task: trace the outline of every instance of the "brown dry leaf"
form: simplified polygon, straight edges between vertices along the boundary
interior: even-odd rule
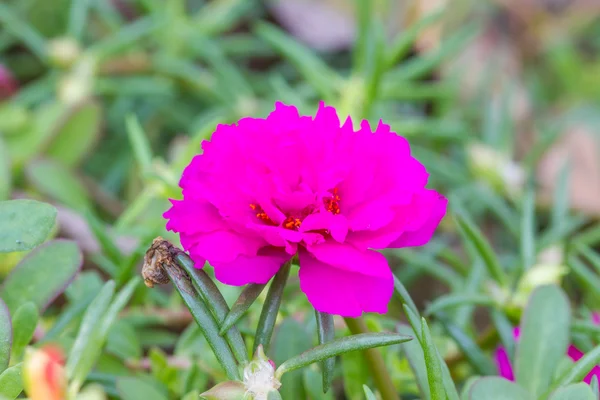
[[[570,162],[569,189],[569,197],[572,208],[594,216],[600,216],[600,141],[598,135],[587,126],[580,125],[571,127],[565,133],[546,153],[537,166],[536,176],[539,184],[539,195],[542,202],[549,204],[552,200],[553,193],[559,180],[559,175],[566,162]]]

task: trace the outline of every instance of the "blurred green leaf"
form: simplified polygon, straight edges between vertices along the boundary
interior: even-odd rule
[[[142,171],[146,172],[150,171],[153,157],[151,147],[147,137],[137,118],[131,114],[126,120],[126,124],[129,141],[138,164]]]
[[[17,37],[40,59],[44,59],[46,55],[46,43],[44,38],[25,20],[16,15],[8,4],[0,4],[0,21],[4,27],[6,29],[13,35]]]
[[[72,281],[82,265],[82,255],[75,242],[64,240],[53,240],[39,247],[25,257],[15,268],[6,279],[0,289],[0,296],[5,302],[9,309],[13,312],[22,304],[29,301],[35,303],[39,310],[43,311],[56,297],[62,293],[68,284]]]
[[[342,370],[344,393],[348,400],[362,400],[363,396],[362,385],[370,380],[370,370],[368,366],[367,361],[363,352],[349,352],[341,355],[340,358]]]
[[[77,211],[84,212],[92,208],[91,200],[85,188],[77,176],[70,170],[56,161],[47,159],[49,160],[39,160],[28,164],[26,171],[28,179],[33,186],[42,193]]]
[[[167,395],[144,380],[133,377],[123,377],[118,379],[116,384],[119,395],[123,400],[137,400],[141,399],[148,400],[168,400]]]
[[[330,390],[325,393],[322,384],[322,380],[320,374],[315,370],[311,368],[304,369],[303,378],[303,385],[308,395],[306,399],[315,400],[334,400],[333,390]],[[357,354],[355,353],[346,353],[349,354]]]
[[[66,373],[73,385],[79,389],[96,361],[103,343],[103,338],[100,337],[100,323],[109,306],[114,294],[115,286],[114,281],[108,281],[87,309],[81,322],[78,333],[67,360],[66,367]]]
[[[516,381],[534,396],[540,396],[549,386],[557,365],[566,352],[569,342],[569,330],[571,315],[569,302],[562,290],[556,286],[543,286],[534,291],[526,307],[521,324],[521,335],[517,348],[515,362],[515,371]]]
[[[23,384],[21,374],[21,370],[22,364],[17,364],[17,365],[10,367],[0,374],[0,398],[4,398],[2,396],[8,400],[16,399],[23,390]]]
[[[271,343],[271,351],[275,365],[280,365],[288,359],[307,350],[311,347],[312,341],[303,325],[291,318],[285,318],[275,331]],[[306,395],[303,380],[303,375],[302,371],[295,371],[283,376],[281,381],[282,385],[280,389],[283,398],[293,400],[302,400],[306,399]]]
[[[49,235],[56,222],[57,210],[51,205],[33,200],[20,199],[16,200],[0,201],[0,238],[0,253],[29,250],[42,243]]]
[[[11,161],[9,156],[8,149],[2,137],[0,135],[0,201],[7,200],[10,195],[12,186],[11,165]]]
[[[465,305],[491,306],[495,305],[495,300],[488,295],[478,294],[471,294],[453,293],[438,298],[428,305],[424,315],[431,315],[436,313],[442,311]]]
[[[12,341],[12,328],[11,317],[9,311],[1,297],[0,300],[0,367],[0,374],[7,368],[9,364],[11,351]]]
[[[491,277],[501,286],[505,286],[508,282],[507,277],[492,247],[489,242],[478,228],[468,219],[464,216],[460,215],[455,215],[456,220],[465,237],[474,245],[485,264]]]
[[[514,383],[503,378],[497,377],[483,377],[473,384],[469,397],[470,400],[530,400],[532,399],[530,395],[526,390]]]
[[[331,102],[334,98],[334,93],[340,84],[340,78],[338,74],[328,66],[309,49],[287,35],[277,28],[272,25],[260,22],[255,28],[255,33],[295,65],[306,79],[320,95],[325,102]]]
[[[102,109],[99,103],[95,102],[88,102],[67,111],[63,116],[59,124],[54,128],[53,139],[48,146],[46,150],[47,155],[57,161],[69,167],[76,165],[83,160],[98,141],[102,122]]]
[[[588,352],[567,370],[558,380],[557,385],[564,386],[578,382],[584,379],[589,372],[600,362],[600,346],[596,346],[595,348]]]
[[[573,399],[582,400],[597,400],[597,396],[595,396],[593,392],[587,384],[583,383],[577,383],[561,388],[557,390],[550,396],[549,400],[575,400]]]
[[[38,310],[35,304],[31,302],[26,302],[18,307],[15,312],[12,319],[13,333],[13,339],[11,355],[11,360],[21,360],[25,349],[32,339],[38,322],[39,314]]]
[[[535,233],[535,194],[532,189],[526,191],[523,198],[521,225],[521,229],[520,233],[521,237],[521,249],[522,269],[527,270],[534,266],[536,262]]]

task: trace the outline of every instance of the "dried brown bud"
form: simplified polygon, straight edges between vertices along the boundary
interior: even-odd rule
[[[142,274],[145,285],[151,288],[156,284],[167,284],[170,280],[168,275],[164,269],[164,265],[167,264],[173,263],[172,249],[174,248],[171,243],[161,237],[158,237],[153,240],[152,246],[148,249],[144,258],[144,263],[142,269]]]

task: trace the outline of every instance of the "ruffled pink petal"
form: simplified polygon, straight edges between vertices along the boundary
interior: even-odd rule
[[[334,215],[328,212],[320,212],[322,213],[311,214],[304,219],[299,229],[300,232],[305,232],[325,230],[328,231],[332,238],[338,242],[343,242],[345,239],[348,232],[348,223],[346,219],[343,215]]]
[[[513,370],[508,354],[505,349],[505,348],[501,347],[496,350],[495,355],[495,360],[498,370],[498,374],[502,377],[510,381],[514,381],[514,374]]]
[[[241,255],[251,256],[256,254],[259,249],[267,244],[265,241],[259,238],[243,236],[232,231],[218,231],[199,235],[195,237],[196,243],[190,247],[190,252],[209,261],[210,264],[231,262]]]
[[[203,232],[205,233],[225,229],[226,225],[225,221],[216,208],[210,203],[191,200],[170,200],[172,204],[171,208],[163,214],[163,217],[169,220],[166,225],[166,229],[175,232],[183,232],[189,235]]]
[[[437,227],[446,213],[447,203],[447,199],[431,189],[423,192],[420,196],[419,202],[417,208],[415,206],[416,214],[412,216],[412,220],[409,224],[409,229],[405,231],[394,241],[388,246],[391,248],[401,248],[406,247],[421,246],[427,243],[431,238]]]
[[[215,277],[223,283],[235,286],[240,286],[252,283],[261,284],[267,283],[277,272],[282,265],[291,259],[291,255],[283,251],[270,247],[260,249],[258,255],[252,256],[241,255],[231,262],[227,263],[217,263],[213,264],[215,271]]]
[[[301,289],[307,296],[311,304],[319,311],[349,317],[358,317],[364,312],[386,313],[389,301],[393,291],[393,276],[385,259],[382,255],[373,251],[360,252],[356,251],[349,251],[354,254],[354,261],[346,258],[348,254],[341,254],[337,261],[332,260],[333,264],[322,261],[306,250],[300,249],[299,253],[300,269],[299,276]],[[324,260],[331,258],[322,251],[320,254]],[[366,270],[362,273],[361,268]]]

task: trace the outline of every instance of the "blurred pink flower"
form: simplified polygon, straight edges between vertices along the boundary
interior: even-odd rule
[[[300,287],[318,311],[347,316],[358,316],[365,312],[385,313],[393,291],[393,276],[384,256],[373,249],[398,248],[423,245],[428,242],[446,211],[447,200],[436,192],[425,188],[429,177],[423,165],[411,156],[409,143],[380,122],[374,132],[365,120],[355,131],[350,117],[341,126],[336,110],[321,103],[315,117],[300,116],[295,107],[277,103],[273,112],[265,119],[245,118],[233,125],[219,125],[209,141],[202,143],[203,154],[195,156],[183,173],[180,183],[184,200],[172,200],[172,207],[163,215],[169,220],[166,228],[179,233],[182,246],[187,250],[199,269],[207,259],[214,268],[217,280],[232,285],[268,282],[283,264],[298,253]]]
[[[6,99],[14,94],[18,91],[18,83],[11,72],[11,71],[1,64],[0,65],[0,100]]]
[[[498,370],[500,376],[511,381],[514,381],[514,372],[507,352],[504,347],[498,347],[495,353],[495,359]],[[572,345],[570,345],[567,350],[567,355],[575,362],[583,357],[584,353],[576,347]],[[595,374],[600,380],[600,366],[594,366],[584,379],[584,382],[590,383]],[[597,325],[600,325],[600,313],[592,313],[592,322]],[[517,341],[520,336],[520,328],[516,327],[513,331],[513,335]]]

